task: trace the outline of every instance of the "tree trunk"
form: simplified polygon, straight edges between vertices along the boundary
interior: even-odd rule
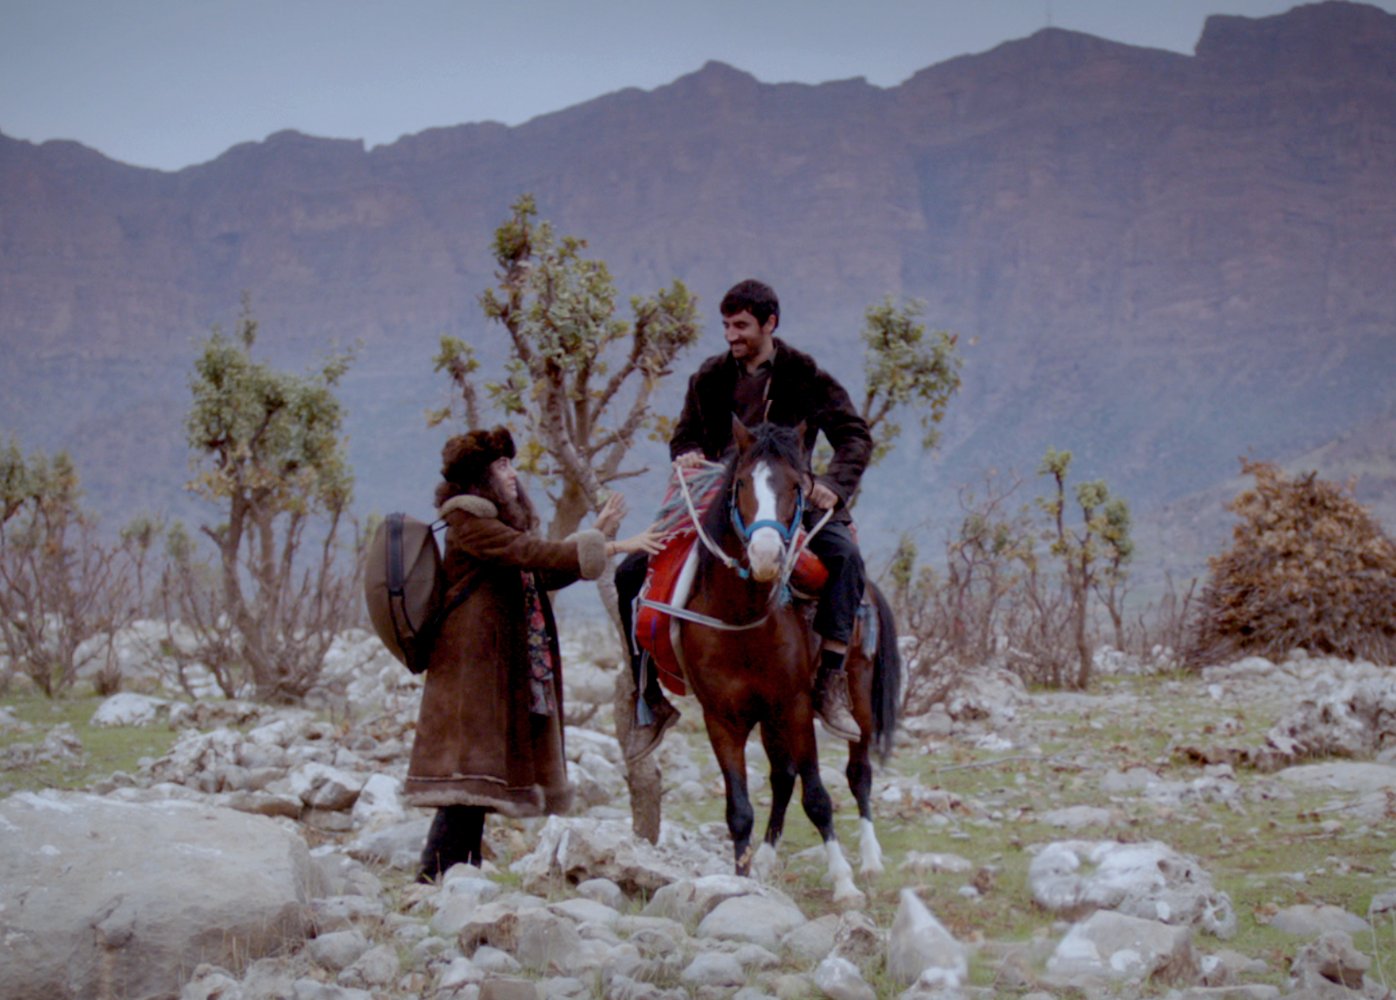
[[[662,782],[655,755],[651,755],[626,767],[626,781],[631,801],[633,833],[651,843],[657,843],[662,817]],[[613,717],[617,738],[623,747],[633,724],[635,689],[628,652],[628,639],[622,632],[618,610],[618,601],[613,569],[597,581],[598,589],[621,643],[621,656],[613,703]]]
[[[562,539],[575,532],[591,509],[587,496],[580,486],[569,481],[565,484],[561,495],[557,500],[552,521],[548,530],[548,537],[554,539]]]
[[[1082,562],[1075,584],[1075,606],[1073,610],[1074,624],[1074,635],[1078,658],[1078,672],[1075,685],[1078,690],[1086,690],[1090,682],[1092,670],[1092,649],[1087,637],[1086,624],[1090,583],[1086,566],[1087,557],[1084,550],[1080,558]]]
[[[661,796],[662,792],[661,775],[653,753],[643,759],[627,766],[626,781],[631,800],[632,830],[638,836],[652,843],[657,842],[662,818]],[[635,688],[626,657],[617,678],[613,708],[617,736],[623,745],[632,726]]]

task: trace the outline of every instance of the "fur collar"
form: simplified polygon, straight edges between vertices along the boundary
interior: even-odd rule
[[[443,518],[452,511],[461,510],[473,516],[484,518],[498,518],[499,513],[495,504],[489,500],[472,494],[459,494],[449,499],[439,508],[438,516]]]

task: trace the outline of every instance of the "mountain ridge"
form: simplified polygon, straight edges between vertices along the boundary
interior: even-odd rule
[[[904,440],[895,476],[873,469],[863,501],[869,538],[891,538],[914,506],[932,509],[933,535],[954,511],[954,490],[991,466],[1030,472],[1047,445],[1074,450],[1082,477],[1103,476],[1142,512],[1156,511],[1234,475],[1237,454],[1282,458],[1303,454],[1384,413],[1396,349],[1396,18],[1373,7],[1329,1],[1266,18],[1209,17],[1193,56],[1130,46],[1054,28],[924,69],[886,89],[857,78],[818,84],[768,83],[716,60],[655,89],[625,88],[511,127],[489,122],[437,127],[378,146],[284,130],[175,173],[132,168],[72,142],[30,143],[0,135],[0,339],[8,358],[0,425],[30,447],[71,446],[88,486],[121,511],[178,487],[178,419],[194,344],[214,323],[232,324],[243,290],[250,291],[268,357],[299,368],[335,345],[362,345],[345,387],[361,501],[368,510],[415,506],[429,494],[441,432],[425,431],[420,414],[446,393],[429,360],[441,333],[466,337],[496,358],[501,348],[475,301],[492,280],[489,241],[516,196],[530,191],[558,232],[584,236],[627,295],[682,279],[699,295],[706,335],[680,369],[721,348],[714,306],[727,284],[748,274],[769,279],[783,297],[782,333],[838,372],[857,396],[862,310],[887,296],[925,300],[928,326],[958,331],[966,351],[965,392],[951,405],[940,453],[924,457]],[[677,408],[678,378],[659,403],[665,413]]]

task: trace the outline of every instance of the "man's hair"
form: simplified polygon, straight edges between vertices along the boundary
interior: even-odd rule
[[[720,312],[725,317],[733,316],[743,311],[748,311],[763,326],[772,315],[776,318],[778,327],[780,311],[778,297],[770,286],[754,279],[746,279],[733,286],[723,298],[720,304]]]

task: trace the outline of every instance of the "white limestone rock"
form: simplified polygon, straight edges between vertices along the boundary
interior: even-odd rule
[[[400,791],[401,787],[399,779],[385,774],[372,774],[364,782],[352,806],[351,815],[356,828],[379,828],[402,823],[407,817],[406,809],[402,801]]]
[[[1199,975],[1198,963],[1192,947],[1192,932],[1189,926],[1171,925],[1099,909],[1071,928],[1046,963],[1050,982],[1063,986],[1076,986],[1092,980],[1123,981],[1138,983],[1154,980],[1165,982],[1194,982]]]
[[[772,950],[777,949],[782,936],[806,922],[806,917],[791,901],[772,895],[740,895],[723,900],[704,917],[697,928],[698,936],[721,940],[744,941],[751,942]]]
[[[866,981],[857,967],[847,959],[837,956],[829,956],[819,963],[813,975],[815,985],[831,1000],[876,1000],[876,992]]]
[[[310,762],[296,767],[287,775],[291,789],[309,808],[335,812],[351,809],[356,802],[366,779],[338,768],[319,763]]]
[[[101,727],[141,727],[151,725],[168,716],[170,704],[169,700],[130,692],[120,692],[105,699],[90,718],[90,725]]]
[[[1115,910],[1126,915],[1173,924],[1195,925],[1223,939],[1235,935],[1236,919],[1228,894],[1214,890],[1210,876],[1195,862],[1157,841],[1127,844],[1110,841],[1058,841],[1042,847],[1029,866],[1029,883],[1035,900],[1044,907],[1072,919],[1095,909]]]
[[[180,801],[128,803],[105,797],[51,791],[18,794],[0,802],[0,934],[7,957],[0,965],[0,997],[64,997],[175,995],[201,962],[232,969],[245,961],[295,946],[310,929],[309,899],[321,892],[305,841],[276,822],[238,812]]]
[[[1295,904],[1279,911],[1269,921],[1269,926],[1288,934],[1304,937],[1317,937],[1331,933],[1356,934],[1372,930],[1366,920],[1339,907],[1325,904]]]
[[[894,981],[907,985],[919,982],[928,971],[932,973],[931,980],[939,986],[955,989],[965,982],[968,974],[968,954],[963,945],[957,941],[911,889],[902,889],[897,913],[887,939],[887,972]]]

